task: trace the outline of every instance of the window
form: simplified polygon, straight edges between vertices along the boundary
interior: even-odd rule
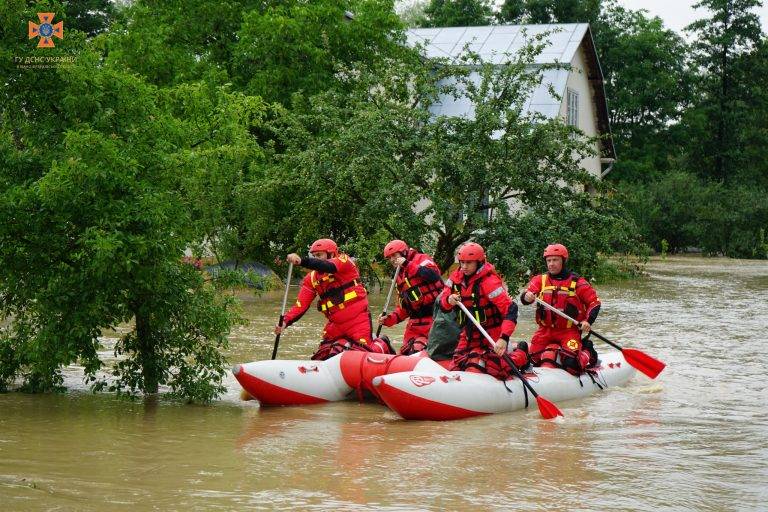
[[[570,89],[567,89],[567,94],[566,105],[567,109],[566,118],[566,124],[570,126],[578,127],[578,93]]]

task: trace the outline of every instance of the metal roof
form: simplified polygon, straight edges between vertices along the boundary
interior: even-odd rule
[[[472,52],[477,52],[484,61],[498,63],[506,60],[504,53],[515,53],[525,46],[528,39],[546,32],[552,32],[547,38],[548,44],[537,58],[536,63],[570,63],[589,27],[588,23],[578,24],[508,25],[409,29],[406,35],[409,44],[413,46],[419,43],[425,45],[426,56],[430,58],[455,58],[461,53],[466,44]]]
[[[588,24],[584,23],[569,24],[521,25],[507,25],[408,29],[406,35],[409,46],[423,45],[425,57],[456,59],[466,48],[478,54],[483,61],[498,64],[508,60],[507,54],[514,54],[524,47],[534,36],[548,32],[545,49],[536,57],[535,64],[570,64],[580,46],[584,43],[588,64],[592,69],[588,70],[588,78],[594,89],[598,115],[598,125],[601,133],[610,133],[602,74]],[[529,113],[537,112],[549,118],[559,115],[561,102],[565,94],[567,81],[570,71],[566,69],[547,69],[542,72],[542,80],[526,100],[525,108]],[[464,97],[443,96],[438,104],[433,106],[432,113],[436,115],[474,117],[474,106]],[[602,142],[604,154],[615,157],[612,141]],[[478,73],[471,73],[471,79],[478,83],[480,79]],[[553,97],[549,87],[561,97]]]

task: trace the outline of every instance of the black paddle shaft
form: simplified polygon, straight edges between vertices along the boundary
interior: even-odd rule
[[[621,351],[623,349],[622,347],[606,338],[593,330],[590,330],[589,334],[591,334],[613,347]]]
[[[538,398],[538,394],[517,368],[509,355],[505,352],[502,357],[509,364],[512,371],[518,379],[520,379],[523,385],[532,393],[534,397]],[[465,305],[461,302],[458,302],[457,305],[472,322],[478,330],[493,348],[494,346],[494,342],[490,336],[475,318],[467,309]]]
[[[387,309],[389,305],[392,295],[393,290],[396,284],[396,281],[401,268],[399,264],[395,270],[387,297],[381,316],[386,315],[387,313]],[[376,333],[376,338],[378,338],[382,329],[383,324],[379,323]]]
[[[273,351],[271,359],[273,360],[276,358],[279,342],[280,337],[280,333],[279,332],[276,336],[274,344]],[[279,318],[278,325],[278,326],[282,326],[284,320],[284,316],[282,313]]]
[[[512,371],[518,379],[520,379],[524,386],[532,393],[534,397],[538,397],[538,393],[534,389],[527,380],[517,368],[509,355],[505,352],[502,357],[509,364]]]

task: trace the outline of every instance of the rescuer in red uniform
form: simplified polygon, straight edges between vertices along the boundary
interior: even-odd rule
[[[314,242],[310,248],[311,257],[301,257],[293,252],[286,257],[287,262],[312,270],[304,277],[295,305],[285,314],[283,324],[275,326],[275,334],[281,333],[284,329],[297,321],[307,311],[315,297],[319,297],[317,309],[324,314],[328,321],[323,331],[321,344],[312,359],[324,360],[345,350],[359,350],[383,353],[390,353],[389,349],[383,341],[372,342],[371,329],[371,317],[368,305],[367,291],[360,280],[359,272],[355,264],[347,254],[339,254],[336,243],[329,239],[319,239]]]
[[[579,322],[575,324],[538,304],[536,311],[536,321],[539,327],[532,337],[530,348],[530,353],[534,365],[563,368],[574,374],[582,373],[586,368],[596,363],[597,356],[590,342],[582,343],[582,334],[587,335],[599,312],[601,303],[597,293],[587,280],[565,267],[569,256],[567,248],[561,244],[553,244],[546,247],[543,254],[546,262],[547,272],[533,277],[520,297],[523,304],[532,304],[536,297],[562,311]]]
[[[401,267],[396,280],[396,285],[398,292],[398,306],[388,315],[382,314],[377,321],[388,328],[408,318],[401,348],[399,354],[407,355],[426,349],[429,331],[431,327],[434,303],[444,286],[439,268],[430,256],[411,248],[402,240],[392,240],[385,247],[383,253],[394,268]]]
[[[457,313],[457,320],[462,329],[457,347],[455,351],[451,369],[486,373],[504,381],[510,376],[511,370],[506,361],[500,356],[507,352],[509,338],[516,326],[517,318],[517,306],[508,295],[504,283],[495,271],[493,265],[486,261],[484,249],[477,243],[469,242],[460,247],[458,253],[459,269],[453,272],[446,283],[451,293],[443,293],[440,298],[440,306],[444,311],[448,311],[461,301],[495,341],[494,347],[490,346],[487,340],[461,310]],[[509,354],[516,366],[523,367],[529,362],[524,341],[522,345]]]

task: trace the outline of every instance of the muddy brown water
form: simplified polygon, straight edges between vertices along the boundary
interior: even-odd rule
[[[0,511],[75,510],[430,510],[768,510],[768,405],[766,375],[768,352],[768,262],[691,258],[671,258],[650,262],[650,278],[636,282],[597,286],[604,304],[596,329],[617,342],[644,350],[669,364],[655,382],[638,373],[627,386],[560,405],[565,419],[545,422],[532,410],[451,422],[405,422],[379,404],[348,402],[306,407],[260,409],[255,402],[239,402],[237,382],[228,375],[229,392],[211,406],[189,406],[161,400],[153,404],[88,393],[76,366],[66,370],[67,394],[55,395],[0,394]],[[273,338],[270,332],[280,308],[280,292],[245,302],[249,324],[233,332],[230,359],[233,363],[270,358]],[[304,358],[313,351],[322,322],[320,314],[313,310],[282,336],[279,358]],[[523,339],[533,332],[532,311],[525,307],[515,339]],[[374,295],[374,311],[380,311],[384,293]],[[111,340],[105,339],[105,355]]]

